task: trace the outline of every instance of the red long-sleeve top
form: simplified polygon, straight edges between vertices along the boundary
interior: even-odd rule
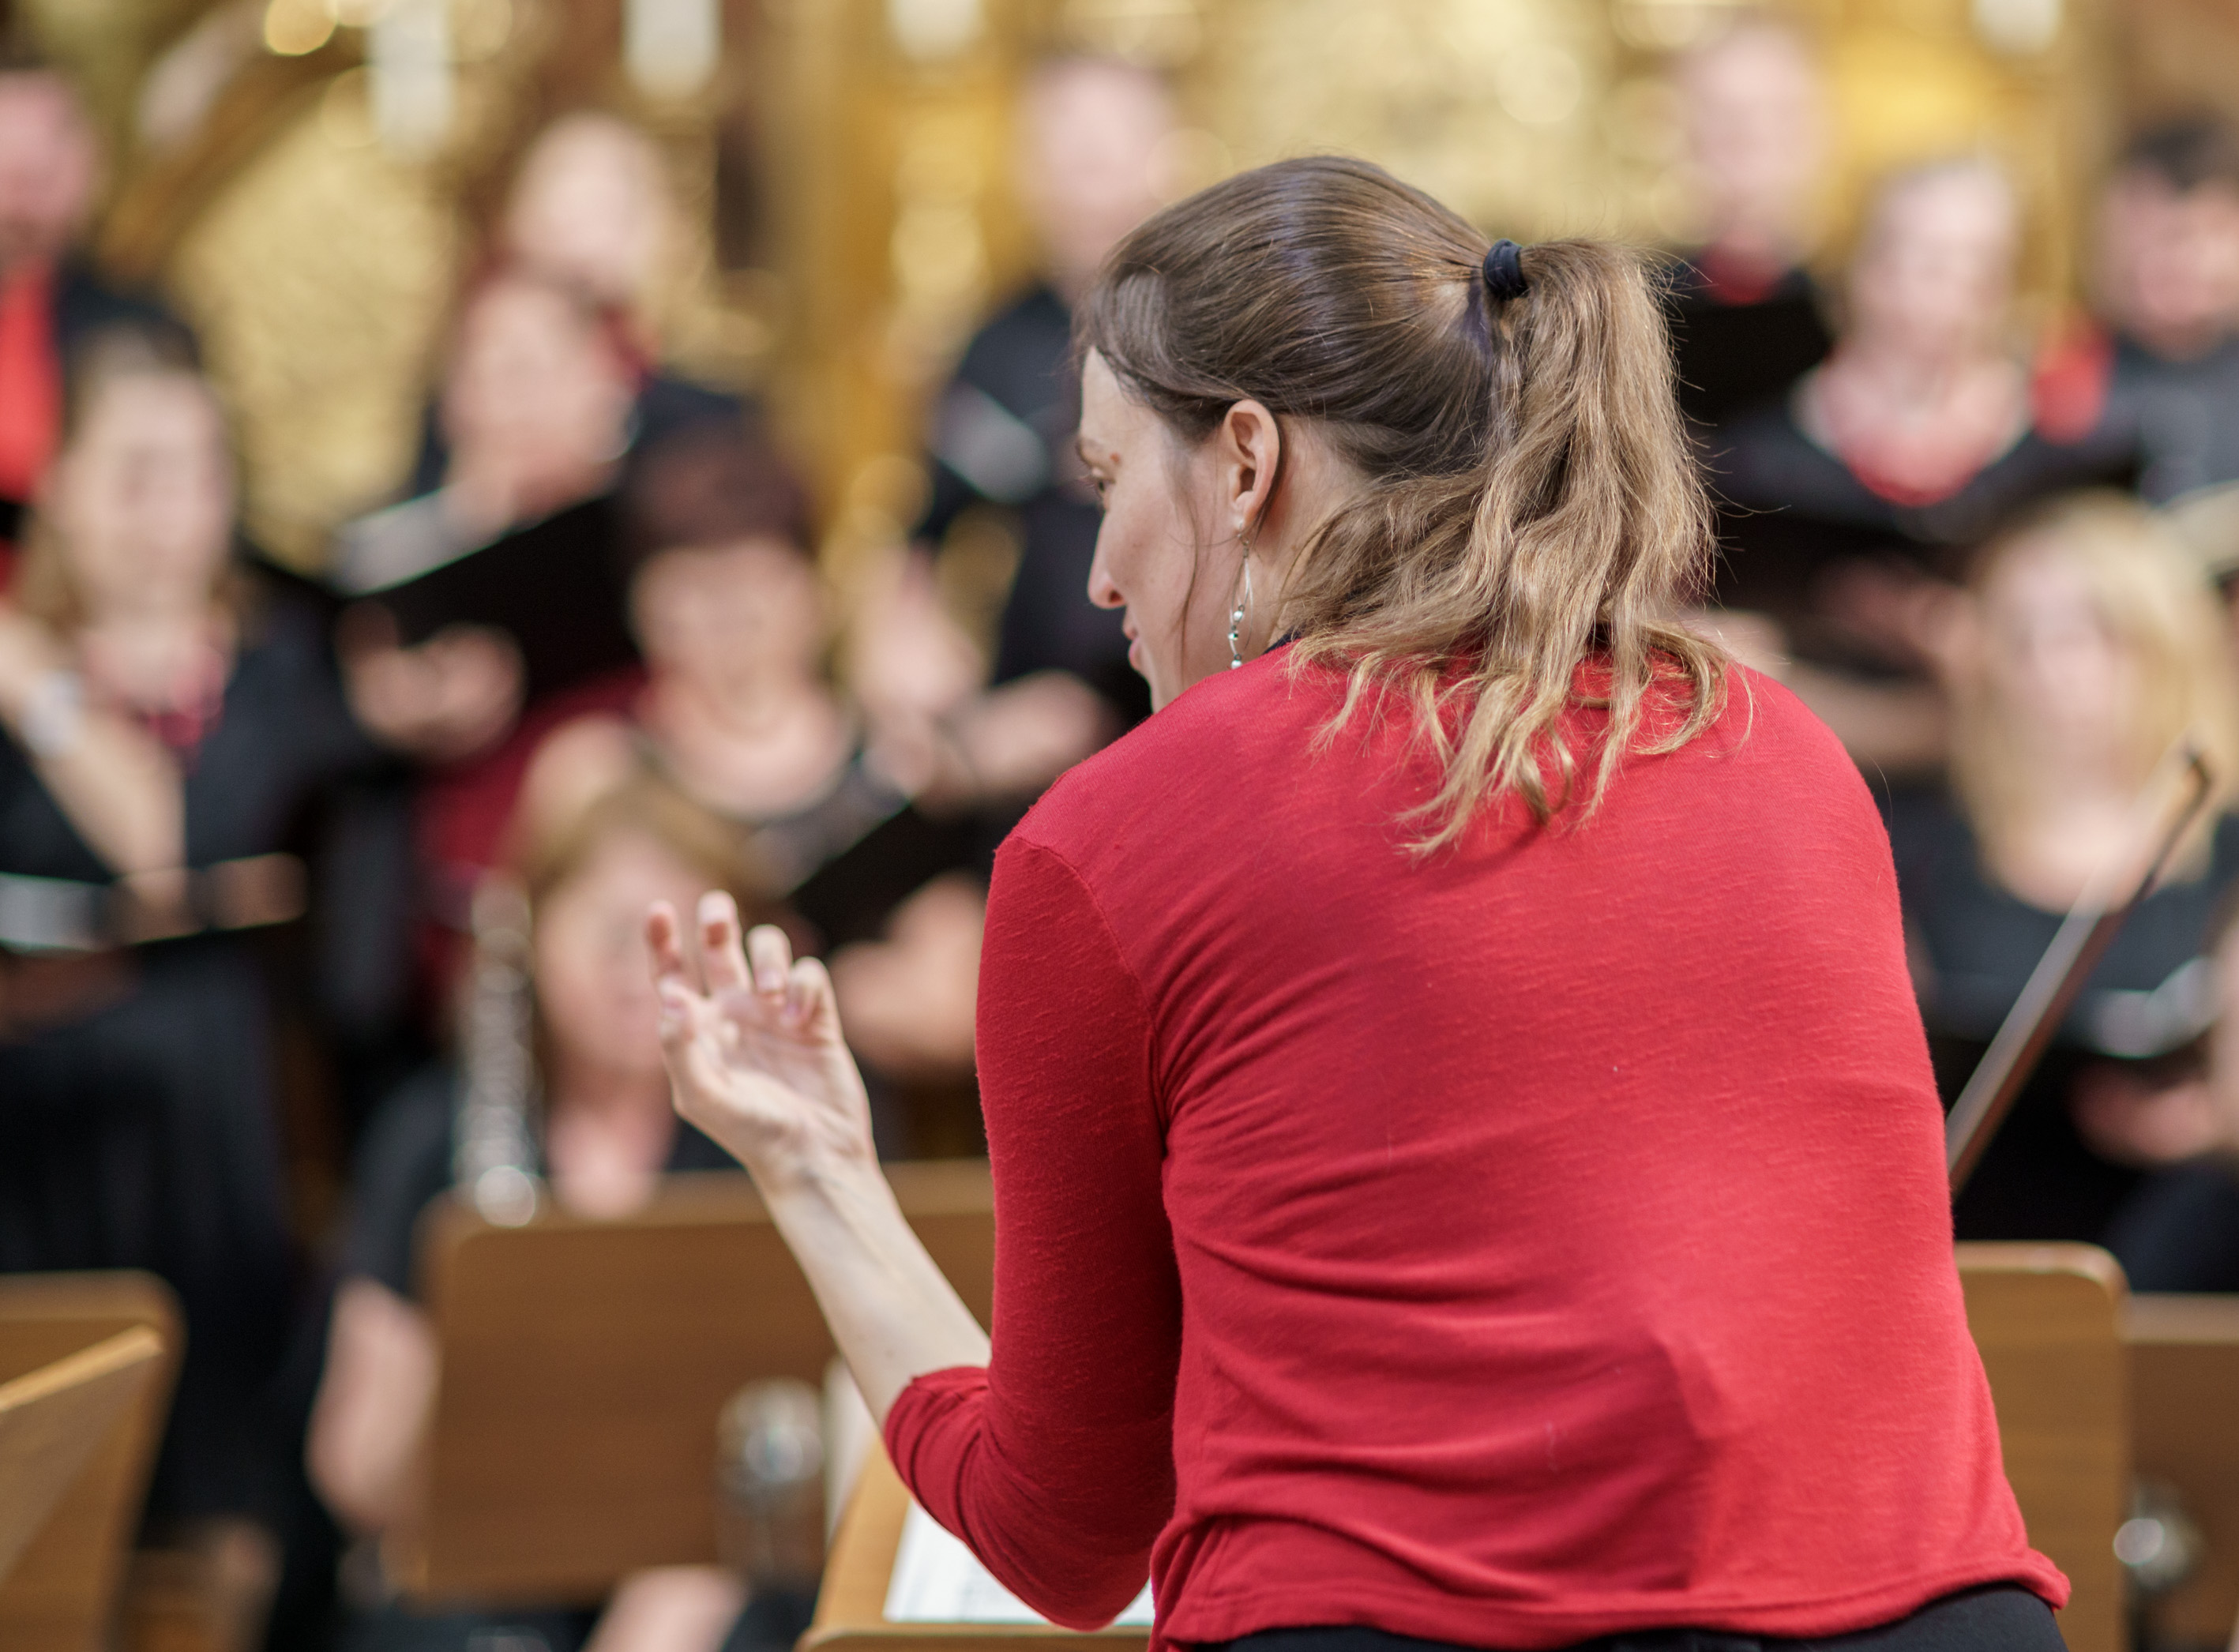
[[[1513,804],[1489,812],[1459,849],[1417,860],[1404,847],[1432,776],[1398,718],[1318,744],[1341,687],[1334,673],[1290,673],[1279,654],[1207,680],[1058,784],[1002,847],[989,895],[978,1050],[999,1224],[992,1365],[920,1377],[890,1413],[887,1444],[917,1497],[1019,1595],[1064,1625],[1104,1622],[1152,1576],[1161,1642],[1218,1642],[1273,1626],[1356,1624],[1475,1646],[1540,1649],[1650,1625],[1809,1637],[1884,1622],[1957,1589],[2012,1579],[2062,1605],[2066,1580],[2026,1542],[1955,1273],[1937,1098],[1904,961],[1890,851],[1864,785],[1830,734],[1777,684],[1738,672],[1722,720],[1674,754],[1630,757],[1592,819],[1533,830]]]

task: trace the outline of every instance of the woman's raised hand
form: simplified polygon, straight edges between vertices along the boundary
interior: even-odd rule
[[[705,986],[694,977],[675,910],[661,902],[650,908],[646,924],[659,997],[664,1057],[680,1113],[741,1159],[767,1196],[777,1194],[832,1169],[874,1164],[867,1094],[858,1069],[843,1040],[830,979],[818,960],[794,959],[783,932],[763,925],[742,938],[736,906],[728,895],[710,892],[699,902],[699,952]]]

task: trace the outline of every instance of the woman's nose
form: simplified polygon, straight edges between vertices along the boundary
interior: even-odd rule
[[[1093,604],[1103,608],[1111,609],[1125,607],[1126,599],[1110,577],[1100,550],[1092,563],[1087,587],[1087,594]]]

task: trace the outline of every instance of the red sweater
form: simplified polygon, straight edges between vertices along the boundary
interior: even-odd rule
[[[1162,1641],[1215,1642],[1277,1626],[1353,1624],[1476,1646],[1539,1649],[1650,1625],[1810,1637],[1878,1624],[1962,1587],[2009,1579],[2064,1604],[2066,1580],[2026,1542],[1955,1273],[1938,1103],[1906,969],[1890,846],[1863,782],[1831,735],[1777,684],[1738,673],[1723,721],[1673,755],[1631,758],[1585,824],[1532,831],[1512,805],[1483,818],[1460,850],[1411,861],[1399,816],[1429,784],[1397,726],[1316,747],[1339,682],[1268,660],[1209,679],[1056,786],[1000,851],[987,912],[978,1050],[999,1219],[992,1366],[920,1377],[889,1416],[887,1444],[917,1497],[1020,1596],[1062,1624],[1100,1624],[1152,1576]]]

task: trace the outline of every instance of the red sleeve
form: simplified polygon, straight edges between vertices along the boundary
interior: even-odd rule
[[[1013,837],[998,855],[988,904],[978,1005],[978,1070],[994,1184],[997,1235],[991,1367],[920,1376],[896,1401],[885,1429],[894,1465],[924,1506],[1024,1601],[1063,1626],[1084,1629],[1106,1624],[1143,1586],[1153,1541],[1171,1513],[1174,1494],[1172,1417],[1180,1331],[1179,1287],[1161,1192],[1162,1133],[1151,1086],[1153,1033],[1145,998],[1092,896],[1071,867],[1048,848]]]

